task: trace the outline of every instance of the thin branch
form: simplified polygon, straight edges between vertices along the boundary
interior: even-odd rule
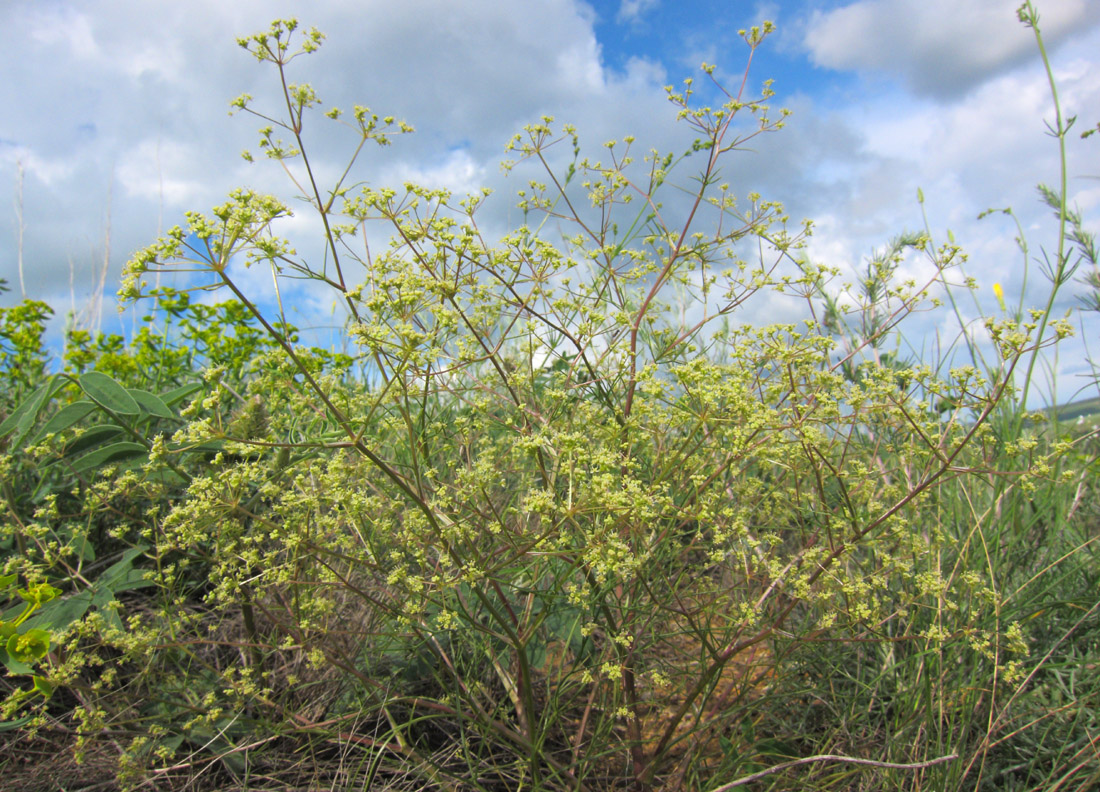
[[[716,788],[710,792],[724,792],[747,784],[778,772],[797,766],[826,761],[847,763],[889,769],[911,770],[922,769],[957,759],[958,754],[950,754],[925,762],[907,764],[886,762],[835,755],[816,755],[777,765],[767,769],[738,779]]]
[[[17,163],[16,199],[15,204],[17,223],[17,264],[21,295],[21,299],[26,299],[26,292],[24,276],[24,234],[25,230],[24,211],[24,162],[20,158]]]

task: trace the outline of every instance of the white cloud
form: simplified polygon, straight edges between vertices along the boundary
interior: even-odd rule
[[[161,201],[173,206],[185,206],[198,201],[205,193],[205,188],[194,176],[193,162],[201,155],[191,146],[179,142],[145,139],[138,146],[126,153],[116,171],[116,177],[121,187],[134,197],[154,201]]]
[[[21,163],[24,174],[24,180],[33,179],[48,187],[60,182],[70,176],[75,171],[75,166],[71,161],[63,159],[44,159],[26,147],[5,147],[0,161],[4,163],[6,171],[14,173]]]
[[[598,94],[604,91],[605,86],[602,66],[599,57],[599,49],[595,39],[591,38],[567,49],[559,54],[554,61],[560,84],[567,89],[579,90],[587,94]]]
[[[99,56],[100,50],[95,40],[90,19],[86,15],[64,6],[51,8],[35,8],[28,19],[31,39],[41,44],[62,46],[78,59],[89,60]]]
[[[387,170],[380,182],[397,185],[409,182],[427,187],[448,189],[458,196],[474,193],[487,183],[488,177],[485,167],[474,159],[466,149],[457,149],[450,152],[444,160],[434,165],[425,165],[404,161]]]
[[[1096,210],[1100,205],[1100,188],[1094,187],[1077,190],[1071,189],[1071,205],[1076,206],[1079,211],[1090,217],[1096,215]],[[1092,175],[1090,176],[1079,176],[1076,178],[1086,178],[1095,179],[1100,178],[1100,175]]]
[[[667,31],[665,51],[628,49],[643,38],[635,25],[608,70],[592,6],[579,0],[322,0],[305,9],[298,0],[181,0],[170,4],[135,0],[11,0],[0,4],[0,20],[12,45],[0,50],[0,103],[12,110],[0,117],[0,184],[14,185],[16,159],[25,162],[26,261],[34,260],[32,295],[68,304],[69,260],[86,261],[104,237],[106,198],[112,186],[112,277],[132,251],[151,242],[158,226],[181,222],[184,209],[207,210],[237,185],[277,194],[293,204],[298,215],[281,229],[310,260],[323,260],[315,222],[299,204],[279,167],[264,160],[247,166],[238,155],[246,147],[256,152],[257,118],[226,115],[228,99],[248,91],[260,110],[278,111],[273,71],[237,49],[234,37],[267,28],[273,17],[297,14],[330,35],[319,53],[292,63],[290,79],[313,82],[326,106],[361,104],[409,120],[419,131],[384,149],[367,147],[349,181],[381,188],[411,180],[464,193],[486,186],[496,189],[477,217],[488,239],[522,221],[512,196],[532,177],[546,179],[536,168],[504,178],[496,166],[512,133],[546,113],[577,126],[585,155],[604,159],[603,141],[634,134],[638,160],[652,147],[681,154],[690,136],[664,97],[662,86],[682,77],[661,67],[689,49],[691,70],[704,58],[739,78],[744,54],[734,32],[768,17],[781,17],[781,30],[798,30],[797,3],[762,0],[746,7],[745,16],[703,25],[695,18]],[[1014,20],[1015,0],[863,0],[812,18],[803,41],[817,64],[831,68],[890,73],[901,80],[853,93],[820,84],[836,75],[807,69],[806,94],[776,98],[796,111],[785,131],[752,140],[752,151],[730,153],[721,170],[739,197],[752,190],[785,202],[793,219],[818,218],[810,256],[854,272],[867,254],[898,232],[923,226],[915,189],[924,187],[930,224],[940,242],[951,227],[971,254],[972,274],[1019,286],[1019,262],[1007,219],[973,220],[989,205],[1014,205],[1038,242],[1049,241],[1049,212],[1035,201],[1034,182],[1056,179],[1056,152],[1042,125],[1051,105],[1031,34]],[[1080,113],[1082,129],[1096,124],[1100,101],[1098,3],[1065,0],[1041,11],[1067,113]],[[322,184],[338,177],[357,140],[344,129],[316,116],[304,131]],[[1077,139],[1076,129],[1068,141],[1074,175],[1100,175],[1100,145]],[[1070,191],[1087,215],[1100,203],[1100,182],[1073,179]],[[0,220],[0,275],[14,272],[14,222]],[[788,317],[792,308],[761,296],[741,318]],[[635,20],[653,11],[656,2],[606,3]],[[671,184],[662,197],[669,217],[683,216],[679,195]],[[91,289],[96,281],[89,268],[77,270],[77,294]],[[330,304],[305,294],[294,303],[305,313]],[[698,166],[692,160],[673,176],[687,188]],[[759,54],[762,59],[792,52],[770,39]],[[564,144],[547,153],[560,168],[573,152]],[[251,273],[256,289],[270,288],[269,274]],[[800,75],[790,71],[777,85],[799,84]],[[573,230],[550,223],[548,234]]]
[[[646,13],[659,5],[660,0],[622,0],[616,18],[619,23],[627,22],[628,23],[640,21],[641,17]]]
[[[987,78],[1036,54],[1034,34],[1015,18],[1018,0],[861,0],[834,10],[814,13],[803,41],[816,65],[833,69],[894,74],[918,94],[941,97],[960,94]],[[1100,4],[1087,0],[1062,0],[1041,5],[1040,28],[1049,47],[1100,22]]]
[[[47,299],[68,274],[68,258],[104,233],[104,196],[114,181],[114,274],[131,251],[150,242],[157,228],[162,197],[164,225],[181,222],[184,209],[206,210],[239,184],[284,195],[290,191],[279,169],[263,161],[249,168],[238,157],[243,148],[255,150],[257,118],[227,115],[227,101],[242,92],[255,94],[257,109],[277,111],[274,71],[238,50],[236,36],[267,29],[272,18],[301,13],[303,25],[316,25],[331,36],[317,55],[293,62],[290,79],[313,82],[327,106],[365,104],[410,121],[421,131],[384,150],[368,150],[352,178],[380,185],[379,176],[396,169],[462,190],[482,186],[474,181],[500,178],[496,166],[506,142],[519,127],[549,112],[576,122],[605,113],[617,118],[638,118],[637,93],[653,89],[643,68],[632,69],[623,95],[608,95],[590,8],[573,0],[503,3],[492,0],[420,0],[404,3],[328,0],[306,10],[291,0],[191,0],[175,3],[149,3],[142,0],[90,0],[82,3],[17,0],[0,6],[0,20],[13,45],[0,50],[0,71],[11,77],[0,83],[0,102],[13,110],[0,119],[0,183],[13,184],[17,159],[25,162],[25,243],[40,265],[32,289]],[[306,129],[317,171],[325,175],[338,174],[356,142],[353,135],[317,116]],[[7,272],[11,252],[11,223],[0,223],[0,271]],[[462,154],[439,157],[458,146]]]

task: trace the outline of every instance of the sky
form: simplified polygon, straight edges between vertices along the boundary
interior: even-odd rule
[[[241,150],[256,149],[256,120],[228,113],[229,101],[247,91],[261,105],[275,98],[271,72],[235,46],[236,37],[266,29],[276,17],[296,16],[328,34],[320,53],[294,62],[294,79],[313,84],[326,107],[359,104],[409,121],[418,131],[362,158],[360,178],[377,187],[414,181],[462,192],[492,187],[482,220],[503,233],[519,221],[514,192],[524,186],[498,168],[511,135],[546,113],[574,125],[588,146],[632,134],[645,149],[680,150],[686,137],[663,88],[699,74],[701,62],[716,64],[718,79],[739,83],[748,52],[737,31],[769,19],[778,27],[755,54],[748,88],[773,78],[773,106],[791,109],[785,130],[754,140],[751,152],[739,152],[725,172],[735,191],[783,202],[793,221],[809,217],[816,225],[806,255],[852,274],[897,233],[927,227],[941,244],[951,233],[968,254],[967,273],[977,279],[982,307],[995,311],[992,283],[1000,283],[1010,304],[1020,296],[1026,274],[1012,219],[1000,214],[977,220],[983,209],[1013,207],[1036,257],[1053,246],[1055,226],[1034,185],[1058,181],[1058,147],[1043,125],[1054,118],[1050,90],[1032,33],[1016,20],[1016,0],[318,0],[307,4],[290,0],[6,0],[0,6],[0,103],[0,179],[12,201],[0,203],[0,275],[11,287],[0,306],[28,297],[46,300],[56,309],[55,336],[70,309],[82,324],[114,329],[113,295],[125,260],[194,210],[208,211],[239,185],[292,196],[276,167],[242,161]],[[1037,0],[1065,115],[1080,117],[1069,137],[1069,198],[1093,231],[1100,213],[1100,135],[1081,141],[1078,132],[1100,123],[1100,4],[1092,0]],[[1051,363],[1059,401],[1067,401],[1089,382],[1089,359],[1100,360],[1100,321],[1074,312],[1078,334]],[[335,174],[355,142],[318,123],[313,156],[321,173]],[[919,347],[958,335],[958,320],[943,311],[922,315],[907,331],[907,342]],[[332,307],[305,294],[295,308],[302,326]],[[1032,262],[1025,305],[1044,301],[1043,280]],[[311,226],[305,220],[287,232],[308,256]],[[1069,287],[1055,307],[1060,316],[1075,306],[1078,287]],[[764,304],[743,321],[775,320],[776,306]],[[904,274],[927,275],[927,265],[916,259],[904,264]],[[977,317],[977,306],[965,302],[964,319]]]

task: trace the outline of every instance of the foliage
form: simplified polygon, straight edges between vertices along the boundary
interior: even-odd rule
[[[41,379],[45,370],[47,358],[43,344],[45,325],[53,310],[42,301],[25,299],[15,306],[0,309],[0,369],[8,378],[8,384],[2,395],[6,401],[0,402],[0,410],[11,409],[9,401],[18,399],[26,390]],[[0,294],[9,291],[6,280],[0,278]]]

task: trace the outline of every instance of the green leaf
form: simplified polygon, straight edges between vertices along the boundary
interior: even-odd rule
[[[157,396],[150,392],[139,389],[128,389],[129,394],[139,406],[143,412],[159,417],[173,419],[177,417],[165,403]]]
[[[49,630],[55,633],[61,633],[85,615],[92,603],[92,591],[84,591],[66,598],[54,601],[45,606],[25,623],[26,626]]]
[[[168,748],[173,754],[178,750],[185,740],[185,736],[181,734],[177,734],[159,740],[159,744]]]
[[[164,404],[171,406],[181,401],[188,396],[203,388],[203,383],[193,383],[161,394],[159,397]]]
[[[71,464],[70,468],[73,473],[80,473],[104,466],[109,463],[127,460],[146,455],[148,451],[147,447],[140,443],[124,441],[103,447],[81,457]]]
[[[149,586],[152,582],[145,579],[143,570],[133,568],[133,561],[147,550],[149,546],[139,545],[124,552],[121,559],[106,570],[95,582],[94,588],[99,591],[114,593]]]
[[[755,727],[752,719],[746,716],[742,719],[741,726],[742,735],[746,743],[755,743]]]
[[[51,433],[56,433],[68,428],[83,419],[96,409],[96,403],[89,401],[80,401],[67,405],[56,414],[39,430],[29,444],[34,446]]]
[[[169,451],[175,453],[196,453],[213,455],[217,453],[225,450],[225,442],[221,440],[211,440],[196,444],[168,444]]]
[[[55,599],[61,594],[60,590],[46,583],[38,583],[19,592],[19,595],[25,602],[32,603],[36,609],[48,602]]]
[[[772,738],[767,738],[758,742],[755,747],[756,751],[759,756],[763,756],[786,759],[799,756],[798,749],[783,740]]]
[[[115,600],[113,592],[109,590],[96,590],[93,595],[91,604],[99,613],[104,619],[108,625],[118,630],[122,630],[123,626],[122,621],[117,608],[111,605]]]
[[[28,397],[14,409],[12,413],[2,422],[0,422],[0,439],[13,431],[14,431],[27,414],[34,408],[34,406],[48,386],[48,383],[37,389]]]
[[[42,409],[65,384],[58,375],[54,375],[27,398],[0,424],[0,438],[12,433],[11,448],[21,447],[22,441],[35,424]]]
[[[15,730],[31,722],[35,715],[28,715],[16,720],[0,722],[0,732]]]
[[[18,663],[28,664],[42,659],[48,652],[51,639],[50,633],[45,630],[34,628],[24,633],[11,636],[8,640],[6,647],[9,657]]]
[[[55,688],[46,678],[39,675],[33,675],[33,687],[34,691],[40,694],[47,699],[51,697]]]
[[[79,555],[82,560],[88,562],[96,561],[96,552],[94,544],[86,534],[79,539],[79,544],[72,545],[74,549]]]
[[[0,575],[0,589],[6,588],[16,582],[17,578],[17,574],[11,574],[9,575]]]
[[[149,548],[141,544],[125,551],[119,560],[102,573],[94,582],[91,588],[61,600],[55,600],[46,605],[26,622],[24,626],[44,629],[56,634],[62,633],[72,624],[80,619],[92,608],[103,609],[105,618],[112,624],[121,629],[123,625],[116,612],[106,607],[119,592],[150,586],[154,583],[145,579],[143,570],[133,568],[133,562]]]
[[[64,457],[71,457],[123,434],[125,430],[121,427],[114,425],[103,425],[94,427],[85,432],[64,448]]]
[[[111,377],[101,372],[93,371],[81,375],[78,380],[81,387],[90,398],[108,410],[116,414],[129,415],[135,415],[141,412],[140,408],[137,402],[124,387]]]

